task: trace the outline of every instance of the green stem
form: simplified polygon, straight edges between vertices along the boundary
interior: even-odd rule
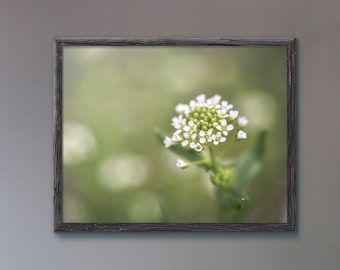
[[[204,165],[202,164],[209,166],[209,163],[207,159],[203,159],[205,160],[200,160],[192,162],[190,162],[190,165]]]
[[[215,155],[213,150],[211,146],[209,148],[210,153],[210,157],[211,161],[212,169],[214,172],[215,173],[217,173],[221,171],[221,167],[219,162],[216,156]]]

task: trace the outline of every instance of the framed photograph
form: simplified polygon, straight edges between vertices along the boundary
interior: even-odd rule
[[[62,38],[55,41],[54,142],[54,207],[54,231],[105,231],[118,232],[141,231],[213,232],[236,231],[296,231],[296,138],[295,105],[296,79],[296,38],[203,38],[149,38]]]

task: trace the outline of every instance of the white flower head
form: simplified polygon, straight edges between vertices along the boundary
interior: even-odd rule
[[[177,159],[176,166],[179,168],[183,169],[187,167],[188,167],[189,164],[183,160],[181,159]]]
[[[247,138],[246,132],[239,130],[249,123],[247,117],[239,117],[239,112],[233,108],[233,105],[222,99],[222,97],[217,94],[209,98],[207,98],[205,94],[201,94],[187,104],[178,104],[175,109],[178,115],[172,118],[172,126],[176,129],[171,138],[167,137],[164,140],[164,144],[167,148],[174,144],[179,144],[183,147],[200,152],[209,147],[215,145],[225,142],[232,131],[236,128],[236,140],[239,140]]]
[[[247,138],[247,135],[244,131],[240,130],[237,132],[236,139],[238,140],[242,140]]]

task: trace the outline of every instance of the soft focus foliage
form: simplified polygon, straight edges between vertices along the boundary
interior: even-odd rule
[[[191,167],[184,170],[176,168],[177,155],[165,149],[162,143],[162,135],[158,135],[161,143],[155,137],[155,128],[170,134],[173,130],[170,125],[176,104],[187,102],[196,95],[204,93],[208,96],[219,94],[222,98],[231,102],[250,120],[245,130],[249,138],[234,145],[222,144],[217,146],[217,153],[221,154],[226,165],[234,162],[249,169],[244,171],[256,175],[245,187],[250,199],[241,215],[226,217],[225,222],[285,222],[286,215],[286,47],[92,47],[66,47],[64,51],[63,98],[63,163],[63,208],[64,222],[219,222],[220,217],[214,189],[204,168]],[[254,150],[261,140],[259,136],[266,137],[266,148],[261,167],[252,162],[258,153]]]

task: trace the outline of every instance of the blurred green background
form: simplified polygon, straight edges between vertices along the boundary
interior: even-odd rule
[[[226,161],[236,160],[240,154],[254,144],[257,135],[262,129],[268,132],[263,168],[246,187],[250,200],[242,222],[285,222],[287,198],[286,171],[286,46],[216,47],[88,47],[64,47],[63,56],[63,222],[217,222],[218,210],[209,176],[204,170],[194,167],[183,170],[178,169],[175,165],[177,157],[157,141],[154,133],[155,127],[172,134],[171,118],[176,115],[174,108],[179,103],[187,103],[199,94],[204,93],[209,97],[219,93],[224,100],[230,101],[241,114],[250,120],[245,130],[249,139],[231,145],[225,156]]]

